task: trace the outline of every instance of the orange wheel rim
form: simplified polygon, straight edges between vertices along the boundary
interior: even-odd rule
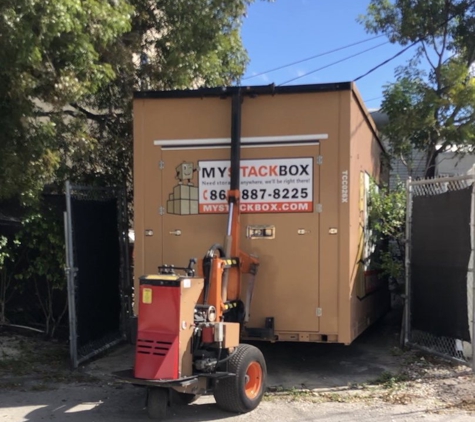
[[[262,385],[262,375],[263,373],[261,365],[257,362],[252,362],[248,367],[246,373],[246,377],[245,392],[246,396],[250,399],[255,399],[259,395]]]

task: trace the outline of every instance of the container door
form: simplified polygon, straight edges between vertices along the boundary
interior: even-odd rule
[[[263,327],[266,317],[274,317],[275,331],[300,332],[316,332],[319,328],[318,308],[319,304],[318,252],[319,244],[319,145],[272,148],[251,148],[243,150],[242,157],[244,161],[249,160],[249,173],[252,168],[252,162],[256,163],[258,172],[266,172],[264,165],[268,164],[272,177],[263,177],[263,183],[255,184],[253,180],[244,178],[241,185],[243,201],[250,200],[246,207],[248,212],[242,215],[243,249],[259,256],[260,264],[251,311],[250,327]]]
[[[319,144],[308,145],[276,146],[243,146],[241,156],[241,242],[243,251],[260,256],[260,266],[256,282],[249,326],[264,327],[266,317],[274,317],[276,331],[299,332],[318,332],[318,308],[319,188]],[[162,207],[166,210],[162,217],[163,251],[162,263],[186,266],[190,258],[203,256],[213,243],[223,243],[226,230],[227,217],[226,193],[229,188],[229,148],[175,150],[162,148]]]

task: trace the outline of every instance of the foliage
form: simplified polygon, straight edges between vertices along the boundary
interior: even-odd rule
[[[24,201],[35,199],[46,183],[62,187],[65,180],[92,185],[131,185],[132,149],[132,93],[138,89],[165,89],[228,85],[239,79],[248,60],[240,38],[240,26],[247,6],[254,0],[113,0],[98,2],[94,0],[64,0],[60,2],[37,0],[6,0],[0,3],[0,145],[0,199],[20,195]]]
[[[406,192],[404,184],[400,183],[392,190],[389,190],[387,186],[383,186],[381,189],[377,189],[373,181],[370,190],[369,221],[372,228],[385,237],[389,237],[393,239],[403,239],[405,235],[404,231],[406,208]]]
[[[79,184],[107,186],[127,184],[130,199],[132,187],[132,97],[134,90],[191,88],[233,84],[242,74],[248,59],[240,38],[240,28],[247,6],[254,0],[60,0],[1,0],[0,5],[0,150],[0,200],[14,197],[31,206],[34,212],[26,219],[18,241],[22,243],[13,259],[27,269],[5,272],[11,286],[14,274],[19,271],[17,282],[25,283],[36,292],[43,314],[47,332],[52,335],[66,308],[57,304],[64,286],[62,239],[62,225],[50,219],[49,212],[37,205],[45,186],[61,192],[66,179]],[[25,256],[19,258],[20,249]]]
[[[16,236],[17,249],[14,257],[17,266],[11,273],[17,283],[23,283],[23,292],[34,292],[35,302],[42,316],[41,323],[44,325],[46,336],[53,337],[67,310],[66,281],[63,268],[64,264],[64,230],[60,220],[61,215],[52,206],[42,202],[23,219],[22,228]]]
[[[151,88],[156,89],[189,88],[193,86],[214,86],[230,84],[242,74],[247,61],[247,56],[242,46],[239,32],[242,18],[250,1],[246,0],[167,0],[157,1],[135,0],[136,14],[133,20],[133,31],[140,46],[136,51],[141,53],[141,72],[146,79],[143,83],[149,82]]]
[[[159,90],[195,88],[199,87],[229,85],[238,80],[244,71],[248,59],[240,38],[241,20],[251,0],[167,0],[155,1],[143,0],[130,0],[136,10],[131,21],[132,30],[117,39],[104,56],[111,65],[116,77],[96,93],[84,98],[83,103],[74,105],[75,122],[88,130],[83,133],[84,147],[78,150],[70,139],[75,135],[67,135],[61,143],[63,154],[57,177],[59,184],[67,178],[77,182],[92,185],[127,184],[131,197],[132,179],[132,99],[134,90]]]
[[[406,66],[399,67],[396,71],[396,82],[385,85],[382,109],[389,116],[389,124],[382,130],[389,142],[391,152],[410,165],[413,148],[423,151],[426,156],[426,176],[434,176],[436,159],[439,154],[446,151],[471,152],[475,146],[475,80],[473,70],[473,65],[475,58],[475,2],[467,0],[372,0],[369,6],[367,15],[359,19],[370,33],[385,34],[392,43],[397,43],[404,46],[416,43],[417,47],[415,54]]]
[[[7,299],[6,297],[9,285],[9,281],[7,278],[8,274],[6,268],[6,262],[10,256],[10,252],[8,249],[8,239],[4,236],[0,235],[0,324],[6,323],[5,316],[5,310]]]
[[[56,143],[60,133],[53,119],[39,118],[46,114],[51,115],[65,114],[64,107],[98,91],[100,87],[115,77],[111,64],[103,59],[103,55],[117,37],[130,29],[130,16],[133,10],[125,0],[116,0],[112,3],[92,0],[64,0],[60,1],[26,0],[5,0],[0,3],[0,125],[2,129],[0,136],[0,198],[22,196],[24,200],[31,198],[52,180],[62,158]]]
[[[30,211],[23,220],[21,229],[14,235],[7,236],[0,236],[0,324],[4,324],[17,321],[21,312],[20,323],[34,324],[38,323],[43,326],[48,337],[53,337],[66,312],[66,286],[63,268],[64,264],[64,235],[61,223],[61,215],[51,207],[39,202]],[[20,307],[7,306],[15,302]]]
[[[403,372],[396,374],[389,371],[383,371],[373,382],[374,384],[378,384],[383,386],[383,388],[388,389],[393,389],[398,387],[402,387],[404,383],[410,380],[410,378],[407,374]]]
[[[385,239],[386,248],[379,248],[379,255],[376,259],[382,272],[382,276],[388,276],[396,281],[403,279],[404,271],[405,241],[406,192],[404,184],[400,183],[391,191],[386,187],[378,189],[373,181],[370,187],[370,200],[368,208],[369,213],[368,224],[375,237]]]
[[[14,291],[12,284],[13,284],[13,276],[18,263],[17,259],[20,255],[18,254],[19,244],[18,240],[14,239],[10,239],[6,236],[0,235],[0,324],[3,324],[7,322],[6,317],[6,308],[13,295]]]
[[[8,259],[9,255],[10,255],[8,250],[7,248],[8,240],[5,236],[1,235],[0,236],[0,270],[4,267],[6,259]]]

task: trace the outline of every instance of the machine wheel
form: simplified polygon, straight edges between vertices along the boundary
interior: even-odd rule
[[[246,413],[256,408],[260,403],[265,392],[266,385],[267,371],[265,360],[260,350],[253,346],[245,344],[241,344],[231,356],[228,362],[228,371],[237,375],[236,376],[223,379],[217,382],[214,392],[214,396],[218,406],[222,409],[227,411],[239,413]]]
[[[152,387],[148,389],[147,404],[147,412],[150,419],[165,419],[169,405],[169,390],[166,388]]]

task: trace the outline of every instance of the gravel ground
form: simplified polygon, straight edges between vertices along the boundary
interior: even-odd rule
[[[269,370],[269,391],[258,409],[246,415],[232,415],[217,408],[212,397],[202,397],[195,404],[171,408],[170,421],[215,421],[223,419],[230,422],[239,421],[375,421],[475,421],[475,380],[472,371],[467,366],[458,366],[411,351],[402,351],[397,348],[398,334],[397,324],[385,321],[367,332],[350,346],[288,343],[258,344],[266,358]],[[131,367],[133,360],[133,346],[124,345],[73,372],[69,371],[67,362],[68,352],[65,344],[44,341],[37,337],[0,330],[0,422],[49,421],[93,421],[102,422],[147,420],[144,389],[120,383],[111,375],[112,371]]]
[[[255,411],[242,415],[232,415],[218,409],[211,398],[205,397],[194,404],[173,408],[169,421],[216,421],[224,419],[229,422],[246,421],[276,422],[285,421],[327,421],[331,422],[364,420],[369,421],[435,421],[468,422],[474,420],[474,414],[461,410],[447,409],[430,404],[422,405],[408,404],[404,405],[381,402],[314,402],[301,398],[267,397]],[[144,407],[144,396],[142,390],[132,387],[117,388],[113,386],[79,385],[66,385],[57,390],[19,393],[12,391],[0,394],[0,421],[5,422],[44,421],[52,420],[60,422],[76,422],[80,421],[103,422],[123,421],[127,422],[148,420]]]

